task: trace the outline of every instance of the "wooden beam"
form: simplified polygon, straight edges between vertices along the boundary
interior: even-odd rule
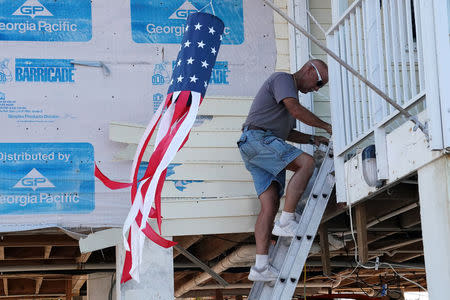
[[[80,290],[84,284],[87,280],[88,279],[88,275],[82,275],[78,276],[74,276],[72,282],[73,282],[72,291],[72,292],[74,296],[78,296],[80,294]]]
[[[31,300],[42,299],[46,300],[51,299],[60,299],[64,297],[64,294],[62,293],[57,293],[40,295],[28,294],[24,293],[24,294],[17,295],[1,296],[0,295],[0,299],[5,300],[27,300],[25,299]],[[29,297],[31,298],[26,298]]]
[[[9,258],[1,262],[1,267],[5,267],[10,266],[12,267],[17,266],[26,266],[33,265],[31,266],[42,265],[48,265],[50,268],[52,265],[59,264],[57,265],[64,264],[74,264],[74,258],[72,257],[69,259],[56,259],[44,260],[41,253],[39,258],[32,259],[26,258],[19,259],[17,258],[10,260]]]
[[[421,223],[420,214],[420,208],[416,208],[416,209],[411,210],[404,213],[399,216],[399,222],[401,227],[404,228],[410,228],[417,225]]]
[[[194,245],[190,248],[190,252],[202,261],[209,261],[217,257],[244,240],[252,235],[248,233],[238,233],[236,234],[219,234],[206,237],[201,242]]]
[[[247,279],[248,275],[247,273],[230,273],[226,272],[221,274],[221,277],[230,284],[234,284],[239,282],[242,280]],[[212,281],[215,283],[217,283],[213,280],[210,281]],[[206,283],[205,284],[206,286]]]
[[[71,238],[67,236],[43,235],[30,236],[24,235],[19,236],[3,236],[3,240],[0,240],[0,246],[7,247],[32,247],[55,246],[74,246],[78,247],[79,245],[78,241]]]
[[[332,195],[331,195],[327,205],[326,209],[322,218],[321,223],[327,222],[328,221],[345,212],[348,211],[348,206],[347,208],[346,203],[337,203],[335,194],[334,191]]]
[[[77,263],[86,263],[90,256],[91,256],[92,252],[86,252],[88,253],[83,253],[76,259]]]
[[[194,244],[200,240],[203,236],[201,235],[193,235],[191,236],[177,236],[173,237],[174,242],[177,242],[179,246],[184,247],[182,248],[187,249]],[[173,258],[176,258],[179,254],[180,256],[180,252],[176,251],[176,249],[174,249],[173,252]]]
[[[20,263],[24,261],[28,262],[26,263],[38,263],[43,262],[43,264],[48,263],[50,259],[50,261],[65,261],[69,263],[73,263],[74,259],[73,255],[59,256],[58,257],[52,256],[52,257],[48,259],[44,259],[42,253],[37,254],[37,251],[35,255],[33,255],[22,257],[13,257],[9,255],[2,262],[2,266],[8,265],[8,264],[16,262],[19,264],[24,265]]]
[[[217,290],[219,289],[215,290],[215,299],[218,300],[223,300],[224,298],[223,299],[223,294],[222,290]]]
[[[36,280],[36,289],[35,294],[38,295],[40,291],[41,286],[43,281],[43,277],[38,277]]]
[[[388,251],[396,249],[420,242],[420,243],[422,242],[422,238],[414,238],[416,239],[405,240],[407,241],[399,242],[395,243],[391,242],[391,245],[386,246],[379,248],[375,249],[377,250],[381,250]]]
[[[8,296],[9,292],[8,291],[8,280],[7,278],[3,278],[3,284],[4,292],[5,296]]]
[[[72,290],[72,278],[68,279],[66,279],[65,282],[65,286],[66,300],[72,300],[72,295],[73,297]]]
[[[44,257],[44,259],[48,259],[50,258],[50,254],[52,249],[52,246],[45,246]]]
[[[61,274],[54,274],[30,273],[9,274],[8,274],[4,273],[0,275],[0,278],[16,279],[35,279],[39,277],[43,277],[45,279],[47,278],[52,280],[59,279],[69,278],[73,275]]]
[[[328,230],[327,225],[328,224],[324,223],[320,225],[319,230],[320,241],[321,253],[321,258],[323,269],[323,274],[327,276],[331,275],[330,250],[329,252]]]
[[[362,264],[367,263],[368,259],[368,253],[367,230],[367,218],[365,202],[360,204],[355,207],[355,214],[357,230],[357,235],[358,241],[357,239],[358,251],[359,259]]]
[[[416,254],[412,254],[406,255],[408,254],[401,255],[397,255],[391,259],[393,261],[398,263],[402,263],[418,257],[420,257],[424,255],[424,253],[420,253]]]
[[[216,299],[214,298],[215,296],[216,290],[192,290],[183,295],[184,298],[195,298],[199,297],[200,298],[205,297],[209,297],[209,299]],[[240,289],[222,290],[222,294],[227,295],[225,296],[242,295],[248,295],[250,291],[250,288],[246,289]]]
[[[395,232],[385,233],[381,234],[377,234],[368,232],[367,235],[367,243],[370,244],[383,239],[385,238],[393,235],[397,233]],[[350,250],[354,250],[355,246],[353,241],[350,241],[346,243],[346,247]]]
[[[5,260],[5,251],[3,246],[0,246],[0,260]]]

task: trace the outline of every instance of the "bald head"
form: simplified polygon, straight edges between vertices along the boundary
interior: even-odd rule
[[[309,92],[316,91],[328,82],[328,69],[327,64],[323,61],[319,59],[312,59],[304,64],[300,70],[293,74],[295,80],[297,85],[298,90],[303,93],[307,93]]]

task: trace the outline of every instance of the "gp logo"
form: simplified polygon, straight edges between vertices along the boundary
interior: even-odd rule
[[[187,19],[187,18],[189,15],[197,12],[197,10],[177,10],[175,13],[175,14],[178,20],[179,19]]]
[[[36,16],[53,16],[53,14],[37,0],[28,0],[16,10],[13,14],[13,15],[22,16],[30,16],[32,19]]]
[[[29,173],[18,181],[14,187],[15,188],[30,188],[34,191],[39,188],[54,188],[55,186],[44,176],[35,168],[33,168]]]
[[[194,6],[188,1],[186,1],[168,18],[171,19],[181,19],[186,20],[190,14],[192,14],[198,12],[198,9]]]
[[[38,187],[39,185],[44,183],[47,182],[47,179],[43,177],[39,178],[23,178],[21,181],[22,186],[27,187]]]

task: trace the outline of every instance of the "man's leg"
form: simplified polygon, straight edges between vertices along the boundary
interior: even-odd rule
[[[270,235],[272,230],[274,219],[279,207],[279,200],[278,187],[276,183],[272,182],[270,185],[259,197],[261,205],[261,209],[256,222],[255,227],[256,255],[256,260],[255,265],[251,267],[248,279],[252,281],[275,281],[279,273],[269,265],[268,253],[270,241]]]
[[[283,211],[290,213],[294,213],[298,202],[302,195],[313,173],[315,167],[314,164],[314,159],[309,155],[305,153],[302,153],[294,160],[287,166],[287,169],[294,172],[294,174],[290,180],[287,186],[286,191],[286,198],[284,207]]]
[[[266,191],[260,194],[259,198],[261,205],[261,209],[256,222],[255,227],[256,254],[263,255],[267,255],[269,247],[271,233],[275,217],[278,210],[280,201],[279,202],[278,187],[276,182],[272,182]]]
[[[294,236],[297,225],[295,221],[295,211],[297,204],[303,193],[314,170],[314,159],[309,155],[305,153],[302,153],[287,166],[287,169],[293,171],[294,173],[287,186],[285,203],[279,220],[276,222],[272,234],[279,236]]]

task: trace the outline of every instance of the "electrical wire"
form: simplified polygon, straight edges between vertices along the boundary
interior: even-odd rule
[[[350,227],[353,241],[355,246],[354,257],[357,267],[361,267],[365,269],[375,269],[376,267],[376,262],[372,261],[367,261],[374,264],[373,266],[368,266],[361,263],[358,259],[358,248],[356,240],[354,233],[351,205],[349,202],[348,204],[349,209]],[[401,278],[417,286],[426,292],[428,291],[423,286],[416,282],[407,278],[404,276],[398,273],[392,265],[386,262],[380,262],[379,265],[386,265],[391,268],[394,273]]]

